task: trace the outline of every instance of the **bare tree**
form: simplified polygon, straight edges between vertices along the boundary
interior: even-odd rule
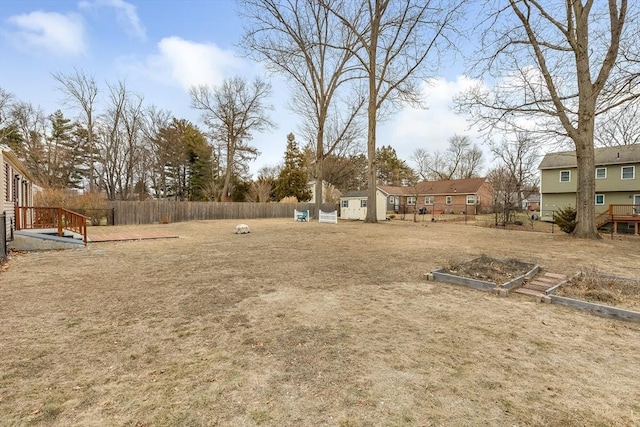
[[[124,82],[120,81],[114,85],[108,85],[109,93],[109,106],[101,118],[98,128],[98,144],[100,151],[100,168],[102,185],[106,192],[109,200],[128,200],[133,194],[137,176],[138,165],[141,160],[143,117],[144,110],[142,104],[143,100],[142,96],[129,92]]]
[[[0,143],[4,143],[5,138],[9,138],[10,134],[16,132],[12,125],[11,116],[11,111],[15,102],[14,95],[6,91],[0,87]]]
[[[598,146],[615,146],[636,144],[640,144],[640,98],[634,101],[615,109],[610,110],[605,114],[598,117],[596,121],[596,129],[595,138]]]
[[[348,145],[360,136],[362,129],[356,121],[365,99],[352,91],[348,97],[339,95],[352,88],[349,84],[355,77],[352,60],[357,40],[353,33],[345,29],[338,19],[327,10],[337,4],[337,0],[327,0],[325,5],[317,0],[240,0],[244,12],[251,22],[244,38],[244,44],[249,55],[257,59],[267,59],[267,65],[272,71],[284,74],[292,83],[295,91],[290,108],[303,118],[302,136],[314,142],[313,176],[316,183],[316,208],[322,201],[322,182],[325,178],[324,157],[331,155],[339,145]]]
[[[571,0],[548,2],[536,0],[509,0],[508,5],[495,1],[487,2],[491,12],[488,26],[482,37],[482,59],[474,67],[501,79],[492,92],[477,86],[458,100],[458,109],[471,113],[474,120],[489,129],[522,130],[571,141],[575,147],[578,169],[576,202],[577,224],[573,236],[585,238],[599,238],[595,225],[594,130],[596,117],[636,99],[640,96],[640,46],[637,41],[640,36],[638,18],[639,2],[624,0],[611,0],[596,2],[592,0]]]
[[[422,148],[416,148],[410,156],[410,160],[416,165],[414,169],[420,180],[427,181],[432,180],[432,156],[426,149]]]
[[[436,151],[432,154],[421,148],[416,149],[412,154],[411,159],[417,166],[417,172],[421,179],[428,180],[439,180],[462,179],[477,177],[482,170],[483,158],[482,150],[466,136],[455,135],[448,139],[449,145],[444,152]]]
[[[522,132],[517,134],[515,140],[510,141],[505,139],[500,143],[490,143],[490,149],[494,156],[494,159],[498,159],[502,168],[501,175],[508,174],[510,175],[509,181],[512,185],[518,207],[522,206],[523,191],[527,187],[531,188],[537,184],[537,165],[539,160],[538,147],[538,143]],[[506,181],[502,176],[500,182]]]
[[[222,202],[230,200],[230,191],[232,177],[239,167],[245,166],[248,161],[256,158],[259,153],[257,149],[247,144],[252,137],[252,133],[265,130],[274,126],[267,115],[268,106],[264,103],[270,94],[271,85],[260,79],[255,79],[251,84],[238,76],[224,81],[220,87],[213,88],[205,85],[190,88],[191,106],[201,111],[205,123],[209,128],[213,139],[220,143],[225,160],[225,174],[221,197]]]
[[[87,145],[89,152],[89,190],[94,191],[96,182],[94,174],[95,166],[95,143],[94,139],[95,125],[95,105],[98,93],[98,87],[94,78],[80,70],[74,68],[74,72],[66,74],[60,72],[51,74],[59,84],[59,89],[64,92],[65,100],[68,104],[72,105],[82,113],[86,129]]]
[[[521,205],[518,199],[518,185],[514,174],[505,166],[499,166],[489,171],[487,178],[493,189],[493,202],[496,226],[499,224],[506,224],[514,221],[516,212],[521,209]]]
[[[404,103],[421,104],[419,83],[432,72],[437,71],[438,57],[444,47],[450,45],[449,35],[455,31],[453,24],[461,4],[448,1],[424,0],[361,0],[356,2],[322,3],[342,22],[346,29],[355,35],[359,43],[359,48],[354,53],[360,67],[363,71],[367,95],[367,112],[368,206],[375,206],[376,194],[376,139],[377,119],[392,107]],[[365,221],[371,223],[377,222],[375,209],[368,209]]]
[[[46,178],[48,174],[47,169],[48,165],[46,161],[47,152],[46,147],[47,119],[43,111],[40,107],[35,107],[30,103],[20,101],[13,104],[9,113],[9,121],[14,130],[9,146],[15,151],[18,158],[25,163],[38,182],[46,182]]]

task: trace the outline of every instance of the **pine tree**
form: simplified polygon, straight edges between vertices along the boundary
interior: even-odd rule
[[[311,192],[308,187],[308,177],[303,156],[295,140],[294,133],[287,134],[287,146],[284,158],[284,165],[277,179],[275,192],[277,200],[281,200],[286,197],[296,197],[298,201],[308,201],[311,197]]]

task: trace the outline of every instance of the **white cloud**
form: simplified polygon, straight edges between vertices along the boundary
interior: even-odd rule
[[[423,93],[428,109],[421,109],[406,107],[387,125],[386,139],[379,138],[377,146],[390,145],[395,148],[400,158],[407,160],[416,148],[423,148],[430,152],[443,151],[448,147],[448,139],[454,135],[467,135],[474,139],[479,137],[477,132],[469,128],[469,124],[464,116],[454,113],[453,108],[453,97],[479,82],[460,75],[455,81],[450,81],[443,78],[433,79],[423,85]]]
[[[84,54],[86,49],[84,21],[80,15],[74,13],[62,14],[55,12],[35,11],[27,14],[15,15],[8,18],[8,23],[16,27],[13,31],[5,31],[5,35],[20,49],[29,49],[34,48],[47,50],[56,54],[65,55],[77,55]]]
[[[136,7],[130,3],[122,0],[96,0],[94,1],[81,1],[78,5],[80,9],[88,10],[102,8],[113,8],[116,13],[117,20],[129,35],[139,38],[143,40],[146,39],[146,29],[142,24],[137,14]]]
[[[186,89],[194,85],[219,85],[230,71],[240,68],[240,62],[231,51],[226,51],[213,44],[196,43],[173,36],[161,40],[158,44],[158,53],[150,56],[141,67],[143,72],[153,78],[168,84],[177,83]]]

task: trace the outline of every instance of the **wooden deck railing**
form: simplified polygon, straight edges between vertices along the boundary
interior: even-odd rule
[[[607,210],[596,217],[596,224],[598,228],[610,222],[620,222],[629,221],[636,222],[640,221],[640,205],[629,205],[615,204],[609,206]]]
[[[56,230],[58,236],[63,237],[65,229],[83,236],[83,242],[87,244],[87,217],[72,211],[57,207],[31,207],[19,206],[15,208],[16,230],[23,230],[52,229]]]

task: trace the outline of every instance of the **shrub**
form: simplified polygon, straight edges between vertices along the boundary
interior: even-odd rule
[[[555,222],[564,233],[570,234],[573,232],[576,226],[576,209],[568,206],[555,212],[554,217]]]
[[[97,192],[90,192],[79,194],[74,190],[66,190],[60,189],[46,188],[34,194],[34,205],[40,207],[61,207],[67,209],[72,210],[89,217],[92,224],[97,226],[105,215],[105,211],[108,207],[107,202],[103,196]]]
[[[298,199],[294,196],[287,196],[289,197],[285,197],[279,201],[281,202],[279,203],[298,203]]]

